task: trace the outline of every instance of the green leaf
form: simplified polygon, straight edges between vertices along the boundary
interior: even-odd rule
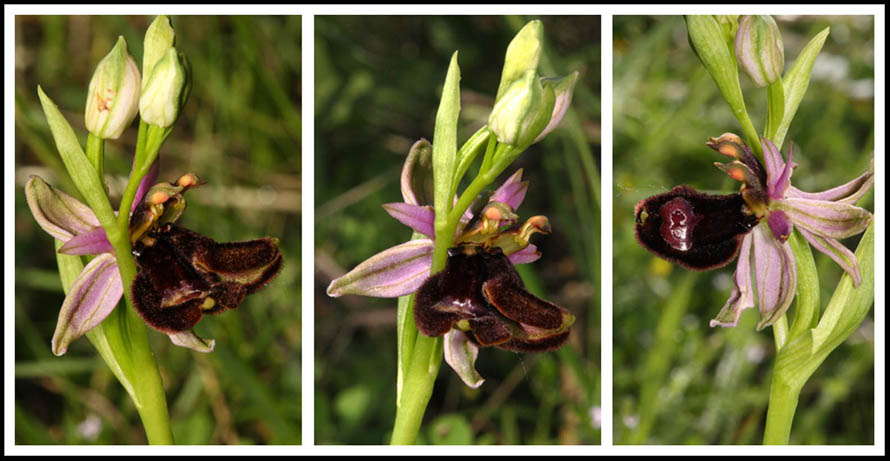
[[[434,205],[437,230],[446,224],[447,218],[453,199],[450,195],[452,180],[455,169],[457,146],[457,124],[460,107],[460,71],[457,61],[458,52],[455,52],[452,57],[446,77],[440,102],[436,117],[433,142]]]
[[[65,166],[75,185],[87,203],[93,210],[102,225],[107,229],[115,219],[111,206],[97,172],[82,149],[73,130],[52,100],[43,91],[38,85],[38,94],[41,102],[57,148]]]
[[[782,79],[783,83],[785,101],[783,118],[777,129],[773,142],[781,150],[784,139],[801,101],[807,89],[815,60],[829,34],[830,28],[825,28],[811,40],[801,52],[795,62]]]
[[[815,263],[810,246],[799,232],[795,231],[788,240],[795,257],[797,272],[797,291],[795,299],[795,317],[791,329],[789,339],[793,339],[817,324],[819,316],[819,281]]]
[[[790,340],[778,353],[776,358],[775,373],[781,375],[777,378],[791,388],[799,391],[808,379],[831,352],[843,342],[862,322],[868,314],[874,299],[874,223],[865,232],[855,253],[860,265],[862,283],[854,288],[852,279],[846,272],[842,277],[816,327],[807,330],[800,335]]]
[[[829,302],[815,330],[816,337],[823,340],[817,343],[820,353],[827,354],[845,340],[860,325],[867,315],[874,300],[874,224],[872,223],[864,234],[855,253],[861,273],[862,282],[858,287],[854,287],[852,278],[845,272],[842,277]]]

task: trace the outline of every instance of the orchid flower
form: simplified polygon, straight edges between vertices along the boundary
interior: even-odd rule
[[[423,163],[417,160],[429,142],[421,139],[411,150],[403,168],[402,177],[403,202],[384,204],[383,208],[393,217],[425,237],[403,243],[383,251],[369,258],[344,275],[332,281],[327,290],[328,295],[334,297],[349,294],[377,297],[397,297],[417,292],[429,278],[434,248],[434,227],[435,213],[432,206],[422,204],[423,200],[422,182],[413,181],[418,175],[414,168]],[[542,256],[528,239],[533,233],[549,233],[548,218],[541,216],[530,217],[524,224],[509,226],[508,230],[501,231],[505,224],[518,224],[518,216],[512,212],[523,202],[528,186],[527,182],[521,180],[521,168],[508,178],[485,202],[474,207],[478,211],[475,215],[469,210],[463,214],[451,246],[486,241],[503,253],[511,264],[531,263]],[[453,326],[459,317],[452,313],[453,319],[435,327],[445,331],[445,359],[469,387],[477,387],[484,382],[473,367],[479,346],[476,336]],[[568,328],[575,319],[561,308],[551,304],[552,316],[558,317],[555,327],[520,322],[512,341],[505,343],[526,351],[535,350],[551,349],[562,344],[568,336]]]
[[[40,177],[32,176],[26,184],[25,191],[28,204],[35,219],[46,232],[63,243],[58,253],[70,255],[97,255],[84,268],[78,276],[64,300],[51,343],[53,353],[58,356],[65,354],[70,343],[101,323],[115,308],[123,294],[123,285],[113,249],[98,219],[89,207],[67,194],[49,185]],[[191,331],[168,334],[174,344],[203,352],[213,351],[214,340],[204,340]],[[156,161],[140,183],[130,211],[131,214],[151,186],[157,181],[158,169]]]
[[[857,287],[862,282],[856,256],[838,241],[863,232],[871,222],[872,213],[853,204],[873,186],[873,163],[869,170],[847,184],[819,193],[804,192],[791,185],[790,178],[795,166],[790,148],[787,163],[770,139],[762,138],[765,166],[761,164],[738,135],[727,133],[715,139],[711,138],[707,145],[718,152],[735,159],[728,164],[714,163],[731,177],[743,183],[740,193],[719,196],[703,194],[687,186],[677,186],[669,192],[644,199],[637,204],[635,233],[639,243],[657,255],[693,270],[708,270],[726,265],[738,255],[739,260],[734,277],[734,288],[729,298],[710,326],[736,327],[741,312],[755,305],[753,286],[757,286],[757,303],[761,316],[757,329],[772,325],[788,311],[797,289],[797,270],[795,257],[788,240],[796,225],[799,232],[813,247],[829,256],[845,270]],[[754,268],[753,283],[751,276],[752,260]]]
[[[797,274],[795,258],[787,241],[796,225],[799,232],[812,246],[838,263],[851,278],[857,287],[862,281],[856,256],[837,240],[858,235],[867,228],[872,219],[872,213],[854,205],[874,184],[873,164],[865,173],[845,184],[823,192],[813,193],[804,192],[791,185],[791,174],[796,165],[792,160],[792,148],[789,148],[787,161],[783,161],[780,152],[769,139],[761,138],[765,167],[759,164],[747,146],[734,134],[725,134],[708,142],[709,147],[736,159],[728,164],[717,164],[731,176],[744,182],[741,194],[750,210],[761,220],[742,241],[734,279],[734,288],[727,302],[710,324],[714,326],[734,327],[742,311],[754,305],[753,285],[757,286],[757,302],[761,316],[758,330],[770,325],[782,317],[790,306],[796,292]],[[754,279],[752,284],[751,273],[752,260],[754,268]]]

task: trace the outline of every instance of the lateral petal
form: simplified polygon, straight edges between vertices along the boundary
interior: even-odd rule
[[[434,226],[435,214],[433,208],[430,206],[415,205],[402,202],[396,202],[382,205],[386,212],[397,220],[418,232],[431,238],[435,238],[435,231]]]

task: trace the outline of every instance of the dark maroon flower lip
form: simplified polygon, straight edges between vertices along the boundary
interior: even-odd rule
[[[193,231],[168,223],[146,234],[146,238],[136,244],[134,252],[139,270],[131,286],[135,309],[152,328],[168,334],[191,330],[205,314],[217,314],[238,307],[248,295],[255,292],[267,284],[279,273],[282,266],[282,255],[275,240],[267,238],[240,242],[218,243]]]
[[[522,280],[510,261],[498,247],[487,248],[481,245],[465,244],[450,249],[445,268],[427,279],[417,291],[414,309],[415,322],[420,332],[427,336],[440,336],[456,328],[466,332],[470,341],[482,347],[492,346],[514,351],[535,352],[556,349],[566,342],[574,318],[568,311],[554,304],[539,298],[525,290]]]
[[[756,217],[746,212],[746,206],[741,194],[715,195],[703,194],[688,186],[680,185],[665,193],[649,197],[639,202],[635,208],[635,237],[643,247],[660,257],[692,270],[707,270],[725,266],[737,256],[743,237],[759,222]]]
[[[138,271],[131,285],[134,307],[149,326],[168,334],[177,334],[192,329],[205,314],[217,314],[238,307],[248,295],[267,285],[280,271],[283,259],[276,239],[266,238],[239,242],[219,243],[198,233],[173,224],[182,214],[186,207],[184,192],[203,183],[196,175],[189,173],[179,178],[175,183],[158,183],[149,189],[144,198],[135,208],[130,222],[131,238]]]

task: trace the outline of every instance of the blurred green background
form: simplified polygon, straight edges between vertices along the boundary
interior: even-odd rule
[[[208,184],[187,193],[189,208],[179,223],[218,241],[246,240],[266,236],[279,237],[285,263],[282,271],[268,287],[249,297],[236,311],[204,318],[196,328],[199,335],[216,339],[216,349],[208,355],[173,346],[167,336],[150,330],[149,336],[164,382],[176,442],[182,444],[299,444],[301,421],[301,292],[300,288],[301,142],[301,17],[182,16],[172,18],[178,50],[190,58],[194,75],[192,93],[176,126],[160,152],[160,180],[173,181],[186,171],[198,174]],[[66,355],[54,358],[49,346],[63,298],[50,236],[39,228],[28,210],[21,186],[34,173],[71,194],[77,194],[60,161],[36,96],[38,83],[58,105],[84,144],[87,136],[82,121],[87,89],[94,67],[122,34],[141,69],[144,32],[154,17],[86,16],[17,16],[16,21],[16,81],[15,362],[15,440],[17,444],[146,444],[144,432],[131,400],[85,338],[74,341]],[[120,139],[106,143],[106,171],[113,204],[117,204],[131,164],[137,133],[135,123]]]
[[[399,174],[410,145],[419,138],[432,139],[436,111],[450,56],[458,49],[461,80],[460,144],[486,122],[498,84],[506,46],[518,30],[534,17],[470,16],[365,17],[315,17],[315,124],[316,263],[315,336],[315,443],[320,444],[388,444],[395,414],[396,350],[396,300],[350,296],[330,298],[324,293],[330,281],[376,253],[409,239],[412,231],[386,214],[381,204],[401,201]],[[478,390],[469,389],[443,361],[417,443],[478,444],[599,444],[600,347],[599,270],[600,17],[570,17],[542,16],[546,48],[540,69],[543,75],[561,75],[580,70],[569,114],[558,129],[520,156],[493,187],[521,167],[531,187],[518,212],[523,219],[540,213],[550,218],[554,233],[532,238],[544,255],[537,263],[516,266],[531,291],[568,309],[577,317],[568,345],[555,352],[522,355],[493,348],[480,350],[477,368],[486,381]]]
[[[738,190],[738,184],[712,165],[720,157],[704,145],[708,137],[742,130],[688,43],[682,16],[647,17],[614,16],[614,239],[614,442],[618,444],[760,444],[775,350],[771,331],[754,332],[758,316],[753,308],[744,313],[737,329],[714,329],[707,326],[731,294],[734,263],[715,271],[699,273],[683,270],[655,257],[636,243],[633,233],[635,203],[644,198],[683,183],[704,191],[728,193]],[[805,191],[820,191],[844,183],[866,170],[873,155],[874,23],[872,16],[777,16],[784,43],[787,69],[810,38],[829,25],[832,30],[814,67],[811,82],[785,140],[794,142],[795,185]],[[874,368],[873,315],[860,328],[826,360],[803,389],[791,434],[791,444],[874,444]],[[824,308],[842,272],[827,256],[814,252],[821,283],[821,300]],[[742,75],[742,89],[755,126],[762,131],[766,110],[766,95]],[[873,191],[858,203],[873,211]],[[851,249],[857,246],[859,236],[844,241]]]

